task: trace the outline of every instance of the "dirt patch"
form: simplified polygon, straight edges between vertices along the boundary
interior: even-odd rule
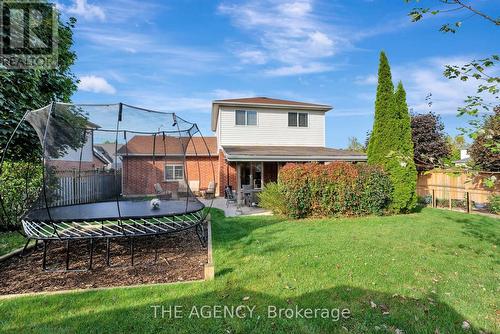
[[[110,244],[111,266],[106,266],[106,240],[94,240],[93,271],[69,272],[45,272],[42,268],[42,262],[43,252],[41,247],[26,257],[15,256],[0,264],[0,295],[34,292],[121,286],[185,281],[203,279],[204,273],[204,266],[207,262],[207,249],[202,247],[194,230],[188,230],[179,233],[157,237],[146,237],[136,238],[134,242],[134,266],[131,265],[130,244],[128,239],[117,238],[112,240]],[[70,269],[87,269],[89,264],[89,242],[84,240],[70,241]],[[65,269],[66,263],[66,243],[55,241],[49,244],[47,254],[47,269]],[[158,259],[156,263],[154,249],[155,243],[158,248]]]

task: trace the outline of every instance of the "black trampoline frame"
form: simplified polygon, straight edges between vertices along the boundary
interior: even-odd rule
[[[21,255],[25,256],[30,241],[35,240],[34,250],[36,251],[40,240],[43,244],[42,267],[44,271],[58,272],[63,271],[83,271],[92,270],[93,264],[94,240],[105,239],[106,243],[106,265],[111,266],[110,241],[117,238],[128,238],[130,245],[130,255],[131,265],[134,266],[135,239],[145,237],[155,237],[155,256],[154,261],[156,265],[158,258],[158,240],[161,236],[193,229],[203,248],[208,244],[204,224],[212,206],[213,199],[208,207],[203,204],[199,210],[188,211],[188,198],[186,198],[186,208],[184,212],[170,215],[151,215],[135,217],[121,217],[118,193],[116,199],[119,217],[106,219],[94,219],[90,221],[82,219],[52,220],[46,194],[46,175],[45,168],[43,168],[43,183],[40,195],[45,202],[47,210],[48,220],[29,219],[29,209],[20,219],[23,229],[23,234],[27,240]],[[89,262],[87,269],[70,269],[70,242],[75,240],[88,240]],[[47,252],[49,244],[56,241],[65,242],[66,252],[65,270],[51,269],[47,267]],[[191,125],[191,129],[195,128],[200,135],[207,151],[212,170],[212,178],[215,182],[215,170],[210,150],[196,123],[190,123],[180,118],[174,113],[167,113],[172,115],[174,122],[173,126],[177,125],[178,130],[180,134],[178,119]],[[119,130],[119,123],[121,119],[123,106],[133,108],[147,112],[162,114],[166,113],[131,106],[123,103],[118,103],[119,109],[116,133],[115,152],[117,152],[119,132],[123,132],[126,139],[126,133],[135,131]],[[4,149],[0,162],[0,174],[6,157],[8,149],[18,129],[31,111],[27,111],[23,116],[12,133]],[[51,102],[45,132],[42,144],[43,152],[41,164],[45,167],[46,159],[46,138],[49,126],[48,125],[56,103]],[[0,193],[0,209],[7,220],[7,216],[3,200]],[[145,134],[155,135],[163,133],[165,137],[165,130],[157,133],[145,132]],[[182,145],[184,153],[183,158],[184,166],[186,163],[186,150]],[[115,167],[114,172],[115,182],[117,175],[117,170]],[[189,141],[193,137],[189,131]]]

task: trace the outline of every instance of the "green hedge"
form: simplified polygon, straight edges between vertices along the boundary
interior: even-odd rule
[[[270,209],[295,218],[334,216],[357,216],[384,213],[390,204],[390,196],[392,189],[389,177],[380,167],[363,164],[337,162],[325,165],[316,163],[296,164],[287,164],[280,170],[279,181],[277,185],[267,186],[261,194],[261,205]]]
[[[42,169],[41,165],[27,162],[16,162],[4,161],[0,175],[0,193],[3,208],[0,208],[0,231],[18,229],[19,219],[25,212],[31,204],[37,200],[42,186]]]

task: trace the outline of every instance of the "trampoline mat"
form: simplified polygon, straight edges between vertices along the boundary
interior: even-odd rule
[[[46,208],[32,210],[23,219],[37,221],[46,221],[50,220],[55,222],[62,221],[66,222],[75,221],[94,221],[124,219],[135,219],[181,215],[200,211],[206,206],[196,199],[191,199],[188,201],[184,200],[161,200],[160,205],[158,209],[153,209],[150,204],[150,200],[144,201],[135,201],[131,200],[125,201],[119,201],[119,211],[117,201],[113,201],[73,205],[54,207],[50,208],[50,219]]]

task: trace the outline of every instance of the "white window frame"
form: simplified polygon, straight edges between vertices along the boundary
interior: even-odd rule
[[[288,127],[295,128],[309,128],[309,124],[310,122],[309,117],[309,113],[307,112],[296,112],[292,111],[294,112],[288,112],[287,115],[287,121]],[[307,119],[307,126],[300,126],[299,119],[300,121],[300,114],[305,114]],[[294,126],[289,124],[289,118],[291,113],[294,114],[296,114],[296,124],[298,124]]]
[[[169,181],[167,182],[176,181],[180,181],[184,180],[185,173],[184,166],[183,164],[178,164],[166,163],[164,166],[164,181]],[[167,167],[172,167],[172,173],[173,177],[172,179],[168,179],[167,176]],[[176,169],[178,168],[182,168],[182,177],[180,178],[176,178]]]
[[[258,112],[253,110],[250,110],[236,109],[234,113],[235,126],[257,126],[258,124]],[[237,124],[237,113],[239,112],[244,112],[245,114],[245,124]],[[251,112],[255,113],[256,123],[251,125],[248,124],[248,113]]]

